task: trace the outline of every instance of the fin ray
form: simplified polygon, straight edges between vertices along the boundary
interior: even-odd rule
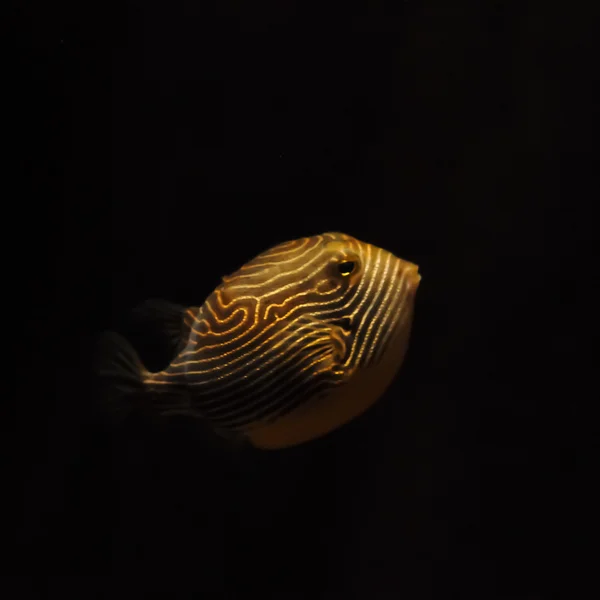
[[[148,373],[137,353],[127,340],[117,333],[108,331],[102,334],[97,342],[93,368],[96,376],[102,385],[100,390],[99,405],[100,412],[114,416],[131,412],[133,405],[133,397],[145,391],[144,378]]]

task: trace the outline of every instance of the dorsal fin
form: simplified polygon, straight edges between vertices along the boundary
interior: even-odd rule
[[[165,338],[171,352],[175,354],[185,345],[194,319],[193,312],[198,309],[189,308],[154,297],[143,302],[133,309],[131,316],[133,320],[143,326],[145,330],[153,330]]]

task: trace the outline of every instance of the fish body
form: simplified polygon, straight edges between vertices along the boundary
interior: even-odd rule
[[[243,435],[256,447],[274,449],[297,445],[322,436],[360,415],[382,395],[403,362],[410,336],[416,292],[420,281],[417,266],[377,247],[342,233],[326,233],[282,243],[265,251],[222,280],[201,306],[183,308],[165,304],[153,310],[170,325],[177,352],[167,369],[154,373],[147,371],[126,341],[113,336],[101,355],[99,372],[125,390],[147,391],[157,398],[156,406],[164,413],[177,412],[200,414],[219,431]]]

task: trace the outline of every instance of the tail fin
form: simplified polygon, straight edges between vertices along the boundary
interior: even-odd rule
[[[148,373],[135,350],[124,337],[114,332],[105,332],[100,338],[96,350],[94,370],[103,385],[102,403],[108,412],[117,413],[129,412],[133,404],[125,398],[145,392],[144,379]]]

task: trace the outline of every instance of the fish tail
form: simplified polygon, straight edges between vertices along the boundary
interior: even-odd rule
[[[144,381],[149,374],[136,351],[125,338],[114,332],[105,332],[99,339],[96,351],[94,370],[102,385],[101,403],[104,409],[112,413],[118,413],[129,412],[133,405],[129,400],[136,395],[148,391]]]

